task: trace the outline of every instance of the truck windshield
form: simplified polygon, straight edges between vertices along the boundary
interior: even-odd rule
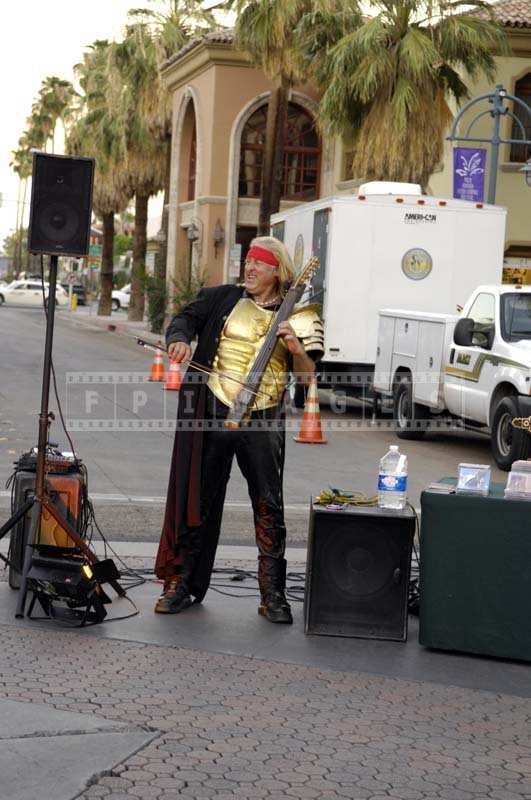
[[[502,336],[507,341],[517,341],[523,339],[531,339],[531,294],[510,293],[512,294],[503,294],[501,300],[501,318]]]

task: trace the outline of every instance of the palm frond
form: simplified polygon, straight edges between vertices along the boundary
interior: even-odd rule
[[[371,5],[378,13],[335,43],[322,58],[316,77],[321,78],[322,98],[320,108],[320,125],[323,130],[355,138],[354,174],[361,178],[383,178],[421,182],[424,186],[441,158],[445,130],[451,119],[447,98],[451,96],[458,102],[467,96],[466,81],[484,76],[491,81],[495,73],[495,56],[509,54],[506,32],[487,15],[479,16],[469,12],[485,7],[483,0],[464,2],[457,0],[375,0]]]

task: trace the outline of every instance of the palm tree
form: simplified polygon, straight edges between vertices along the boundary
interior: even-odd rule
[[[202,0],[166,0],[166,9],[162,12],[144,8],[130,10],[129,17],[136,27],[137,41],[141,46],[136,58],[140,58],[142,68],[136,71],[134,82],[137,91],[144,99],[143,107],[144,123],[148,131],[164,147],[164,178],[163,183],[164,195],[161,228],[162,232],[156,276],[160,291],[163,291],[166,283],[166,263],[171,155],[172,113],[171,99],[161,79],[160,66],[168,57],[183,47],[190,38],[198,32],[211,29],[217,25],[211,9],[204,9]],[[131,76],[130,69],[127,78]]]
[[[73,86],[70,82],[54,76],[49,76],[42,81],[40,90],[32,105],[32,112],[27,121],[27,135],[41,149],[46,151],[48,143],[51,139],[52,153],[55,149],[55,135],[58,122],[61,121],[66,132],[66,124],[76,93]]]
[[[249,54],[254,62],[259,65],[275,84],[269,100],[266,127],[266,137],[262,168],[258,231],[259,235],[266,234],[269,230],[270,215],[279,209],[282,187],[283,152],[286,126],[289,89],[302,77],[294,33],[297,23],[304,12],[309,10],[313,0],[236,0],[235,5],[238,14],[235,27],[235,42],[238,48]]]
[[[83,61],[74,67],[81,89],[78,106],[73,113],[74,121],[67,136],[67,146],[70,153],[94,157],[96,162],[93,193],[93,207],[96,215],[103,221],[103,241],[100,280],[101,289],[98,310],[98,315],[110,315],[112,309],[114,224],[114,214],[124,211],[130,198],[127,189],[124,164],[118,160],[112,146],[114,116],[107,100],[107,68],[110,46],[107,40],[96,40],[84,54]]]
[[[22,239],[21,232],[23,227],[27,185],[28,178],[31,174],[31,158],[30,151],[25,142],[24,135],[19,140],[19,146],[17,150],[12,152],[12,160],[9,165],[17,175],[19,179],[17,197],[17,206],[15,236],[16,248],[15,246],[13,269],[16,277],[22,268],[22,255],[21,251],[22,243]]]
[[[55,136],[57,124],[60,120],[65,125],[67,119],[76,93],[71,82],[61,79],[56,76],[48,76],[42,82],[39,92],[38,99],[34,105],[36,113],[41,115],[43,121],[49,130],[49,138],[51,138],[52,152],[55,152]]]
[[[131,281],[131,297],[128,315],[129,320],[138,321],[143,319],[145,300],[145,262],[147,239],[148,199],[163,188],[166,159],[166,142],[153,134],[153,124],[160,107],[160,97],[145,78],[158,72],[156,50],[148,26],[144,23],[135,23],[128,26],[123,41],[110,45],[108,100],[114,111],[114,132],[111,155],[123,163],[125,170],[124,176],[130,195],[135,197],[135,224],[133,238],[133,259]]]
[[[32,175],[32,149],[46,151],[48,141],[52,139],[52,151],[54,147],[55,130],[59,120],[65,122],[69,112],[75,92],[73,86],[70,82],[51,76],[43,80],[37,99],[33,102],[31,116],[27,118],[25,130],[19,140],[17,150],[13,152],[13,159],[10,165],[19,177],[19,186],[17,210],[17,231],[21,230],[23,221],[28,178]],[[17,275],[22,266],[22,236],[18,236],[18,251],[15,262],[15,270]],[[29,252],[26,259],[29,260]]]
[[[321,103],[322,122],[329,132],[355,138],[353,173],[365,179],[382,179],[420,183],[424,187],[442,158],[444,132],[452,117],[447,98],[452,97],[458,103],[469,94],[464,79],[476,80],[480,74],[491,80],[495,74],[494,55],[509,52],[505,32],[489,17],[485,19],[473,13],[460,13],[463,9],[485,7],[485,3],[435,0],[376,0],[371,4],[379,12],[340,40],[330,51],[321,67],[320,84],[324,92]]]
[[[265,147],[262,168],[261,190],[258,229],[259,234],[268,234],[271,214],[279,210],[282,191],[283,157],[286,129],[289,91],[295,84],[307,79],[308,65],[301,52],[301,38],[298,27],[302,19],[306,20],[308,29],[313,28],[317,21],[324,16],[330,29],[334,29],[333,19],[343,33],[345,29],[345,20],[351,21],[354,8],[358,19],[357,4],[352,0],[236,0],[228,6],[234,5],[238,14],[235,29],[235,42],[240,49],[248,53],[274,83],[268,106]]]

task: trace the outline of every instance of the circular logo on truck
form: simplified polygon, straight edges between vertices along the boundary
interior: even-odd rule
[[[427,277],[431,272],[433,264],[431,255],[425,250],[421,248],[413,248],[405,252],[401,264],[403,273],[410,279],[418,281]]]

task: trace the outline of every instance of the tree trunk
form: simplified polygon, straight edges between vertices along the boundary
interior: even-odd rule
[[[114,232],[114,212],[109,212],[102,215],[103,231],[103,237],[102,256],[100,276],[100,296],[98,308],[98,315],[107,316],[111,314],[112,306],[113,272],[114,265],[113,260]]]
[[[169,208],[170,186],[171,158],[171,136],[169,136],[166,143],[167,150],[166,153],[166,161],[164,185],[164,194],[161,224],[162,241],[160,242],[158,263],[155,273],[157,278],[165,282],[166,278],[167,260],[167,253],[169,222]]]
[[[21,207],[21,211],[19,233],[17,245],[18,250],[17,261],[17,278],[19,273],[22,269],[23,263],[22,257],[23,253],[23,243],[24,221],[24,216],[27,187],[27,179],[25,179],[23,185],[23,190]],[[27,233],[27,245],[29,241],[29,227]]]
[[[278,213],[283,192],[284,160],[284,151],[286,132],[288,105],[288,86],[284,82],[279,91],[278,107],[277,112],[273,155],[272,174],[270,201],[270,214]],[[269,220],[268,222],[268,233],[269,231]]]
[[[279,210],[280,201],[282,194],[283,158],[288,99],[288,88],[284,82],[271,93],[268,109],[266,128],[266,138],[262,168],[262,175],[260,205],[258,227],[258,235],[268,235],[270,231],[270,215]]]
[[[133,258],[130,303],[128,315],[128,321],[142,321],[144,316],[145,296],[145,265],[147,238],[147,220],[149,195],[138,193],[135,196],[135,219],[133,239]]]
[[[14,244],[12,269],[15,277],[18,277],[20,270],[20,265],[18,261],[18,245],[19,237],[22,225],[21,222],[21,214],[20,209],[24,207],[21,200],[22,178],[19,178],[17,198],[16,226]]]
[[[267,110],[266,135],[262,165],[260,207],[259,206],[258,232],[258,236],[267,235],[269,232],[271,209],[270,211],[273,160],[275,137],[276,122],[278,109],[279,93],[278,88],[271,92]]]

